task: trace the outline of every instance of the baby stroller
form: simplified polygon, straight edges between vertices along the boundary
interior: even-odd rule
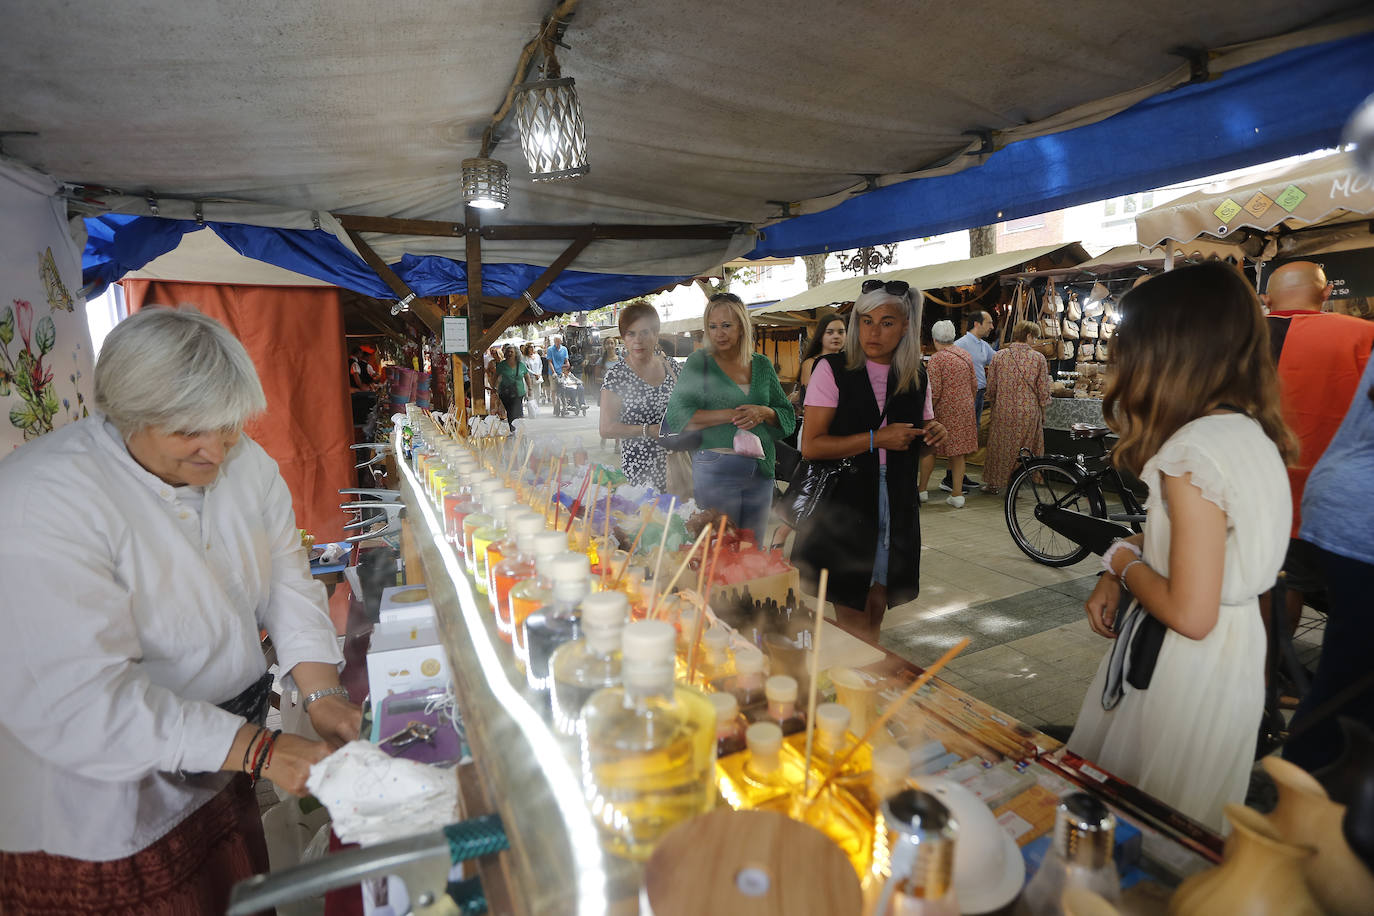
[[[555,379],[559,390],[555,405],[555,416],[559,417],[579,415],[585,416],[588,410],[583,382],[577,375],[570,373],[562,373]]]

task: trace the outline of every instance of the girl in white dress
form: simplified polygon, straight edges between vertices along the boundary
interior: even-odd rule
[[[1256,597],[1275,583],[1287,545],[1292,510],[1284,461],[1296,457],[1296,444],[1281,417],[1277,379],[1259,299],[1239,271],[1219,261],[1163,273],[1129,292],[1121,302],[1124,319],[1111,344],[1112,377],[1104,399],[1104,414],[1120,438],[1111,460],[1141,477],[1150,489],[1144,533],[1118,542],[1103,557],[1105,572],[1085,606],[1093,630],[1108,639],[1122,639],[1104,659],[1084,701],[1068,748],[1216,831],[1224,830],[1223,805],[1244,800],[1263,706],[1265,638]],[[1152,626],[1163,634],[1151,675],[1147,658],[1126,650],[1146,646]],[[1140,604],[1116,620],[1123,584]]]

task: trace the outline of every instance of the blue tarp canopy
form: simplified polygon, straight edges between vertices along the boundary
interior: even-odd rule
[[[853,248],[971,228],[1140,191],[1337,145],[1349,115],[1374,89],[1374,35],[1365,35],[1287,52],[1230,72],[1215,80],[1186,86],[1144,101],[1106,120],[1053,135],[1017,142],[991,155],[985,164],[952,175],[912,180],[863,194],[831,209],[782,221],[762,230],[758,246],[746,257],[788,256]]]

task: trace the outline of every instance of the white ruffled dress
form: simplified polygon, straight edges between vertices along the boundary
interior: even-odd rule
[[[1081,708],[1068,748],[1216,831],[1224,829],[1223,805],[1244,801],[1263,707],[1265,638],[1256,596],[1273,586],[1286,553],[1292,513],[1287,473],[1277,449],[1256,421],[1236,413],[1194,419],[1175,433],[1147,463],[1141,475],[1150,488],[1144,543],[1145,562],[1164,576],[1169,574],[1170,519],[1160,477],[1189,475],[1204,497],[1222,508],[1228,517],[1220,612],[1216,626],[1203,640],[1192,640],[1171,630],[1166,633],[1148,691],[1125,686],[1125,695],[1110,713],[1100,704],[1111,651],[1104,657]]]

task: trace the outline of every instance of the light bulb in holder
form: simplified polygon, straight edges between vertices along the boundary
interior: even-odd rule
[[[508,169],[505,163],[495,159],[484,157],[474,157],[462,160],[462,182],[464,199],[468,206],[481,209],[502,209],[506,207],[509,197],[509,186]]]

